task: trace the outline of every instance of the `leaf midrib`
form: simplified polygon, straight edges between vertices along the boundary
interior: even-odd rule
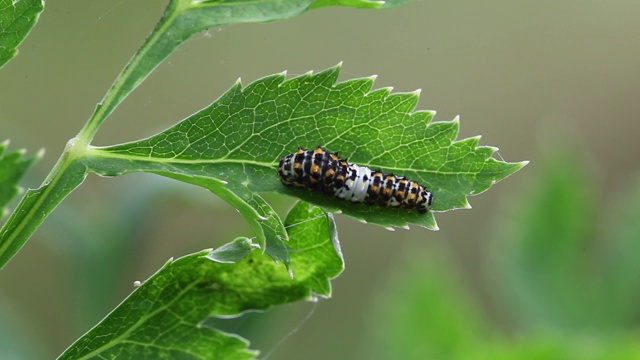
[[[273,169],[278,167],[278,162],[264,162],[246,159],[231,159],[227,158],[211,159],[197,159],[195,160],[174,158],[160,158],[151,156],[129,155],[114,153],[98,148],[92,148],[88,153],[90,157],[117,159],[121,160],[163,163],[170,164],[186,164],[190,165],[205,164],[222,164],[226,163],[258,166]],[[420,169],[402,168],[378,165],[366,163],[359,163],[358,166],[365,166],[374,170],[381,169],[385,169],[385,172],[397,172],[401,175],[404,172],[428,173],[440,175],[477,175],[483,172],[483,168],[473,172],[463,171],[445,171]]]
[[[159,313],[167,309],[177,301],[183,297],[183,295],[193,288],[200,279],[193,282],[184,288],[170,301],[150,312],[138,318],[138,320],[124,332],[110,341],[107,345],[98,348],[78,359],[88,359],[94,355],[105,351],[123,342],[123,339],[127,339],[128,336],[154,316]]]

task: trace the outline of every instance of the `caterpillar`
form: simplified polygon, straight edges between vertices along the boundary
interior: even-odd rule
[[[337,153],[332,153],[319,146],[314,150],[308,150],[300,146],[297,152],[282,157],[279,164],[278,175],[282,183],[286,186],[303,188],[336,196],[340,199],[372,205],[379,205],[385,207],[399,207],[410,210],[415,209],[421,214],[426,213],[430,210],[434,198],[431,192],[417,182],[406,178],[397,176],[392,173],[386,174],[379,170],[372,170],[367,167],[351,163],[344,159],[339,158]]]

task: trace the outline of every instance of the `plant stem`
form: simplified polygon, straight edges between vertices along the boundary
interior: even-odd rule
[[[4,267],[26,242],[58,204],[74,189],[81,184],[86,176],[86,166],[77,161],[78,156],[68,145],[60,158],[40,188],[27,191],[5,224],[0,229],[0,269]]]
[[[178,0],[171,0],[163,16],[152,32],[115,80],[103,99],[98,105],[88,121],[76,136],[76,146],[85,147],[90,144],[102,123],[128,95],[136,89],[139,85],[172,51],[161,51],[174,41],[167,29],[171,28],[172,24],[179,15],[181,9],[186,7]]]
[[[153,31],[116,79],[90,118],[75,138],[70,140],[58,161],[44,181],[40,188],[33,190],[28,190],[5,224],[0,229],[0,270],[14,256],[58,204],[73,190],[83,182],[88,171],[87,166],[80,160],[85,157],[90,144],[102,123],[115,109],[184,39],[174,37],[169,30],[176,19],[190,5],[189,1],[171,0],[162,18]]]

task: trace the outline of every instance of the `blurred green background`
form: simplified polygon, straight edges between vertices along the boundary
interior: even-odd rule
[[[326,68],[344,60],[342,79],[378,74],[377,87],[392,86],[398,91],[423,90],[419,108],[437,110],[436,120],[449,120],[461,114],[461,138],[482,134],[482,145],[498,146],[506,161],[532,160],[529,166],[481,196],[470,198],[473,210],[438,214],[440,232],[417,229],[389,232],[337,215],[346,270],[335,282],[332,300],[283,306],[230,324],[272,359],[469,359],[640,359],[637,336],[640,295],[639,227],[640,179],[638,130],[640,114],[640,3],[635,1],[415,1],[397,9],[378,11],[337,8],[320,9],[287,21],[212,29],[187,42],[123,103],[98,133],[95,145],[106,145],[152,135],[210,103],[241,77],[245,83],[284,69],[293,75]],[[131,175],[110,180],[92,176],[61,205],[0,275],[0,346],[10,359],[52,358],[116,306],[133,288],[133,281],[146,279],[168,259],[225,243],[236,236],[252,234],[238,212],[205,191],[147,175]],[[0,70],[0,139],[11,138],[12,148],[47,149],[46,157],[31,171],[25,185],[38,186],[69,139],[77,133],[116,76],[162,14],[164,2],[49,1],[39,23],[21,46],[19,56]],[[283,214],[293,200],[270,195],[269,199]]]

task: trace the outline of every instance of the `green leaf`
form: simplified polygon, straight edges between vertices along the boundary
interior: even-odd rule
[[[639,314],[637,305],[640,300],[640,261],[637,260],[640,253],[640,204],[640,177],[637,177],[628,190],[618,195],[619,200],[615,204],[622,204],[621,208],[616,208],[609,212],[610,216],[607,220],[610,225],[604,227],[606,231],[602,242],[606,248],[602,250],[604,263],[601,273],[601,281],[598,285],[605,305],[607,318],[614,324],[621,328],[634,329],[637,325],[637,319]]]
[[[44,8],[44,0],[0,0],[0,68],[4,66],[9,60],[16,56],[18,52],[17,47],[26,37],[37,21]]]
[[[129,179],[121,183],[121,187],[95,206],[88,205],[91,210],[86,212],[87,204],[80,206],[71,202],[62,202],[55,210],[55,216],[48,218],[46,229],[47,245],[48,251],[55,251],[54,257],[59,263],[63,263],[72,284],[66,290],[73,295],[73,313],[67,320],[69,331],[76,333],[94,325],[104,317],[104,310],[113,308],[114,294],[121,294],[123,278],[127,277],[129,266],[139,260],[140,228],[154,216],[153,208],[166,203],[180,204],[188,206],[202,200],[194,197],[199,192],[167,179],[156,177],[149,179]],[[216,204],[211,202],[198,208],[205,213],[211,210],[215,213]],[[91,203],[94,199],[86,199]]]
[[[631,333],[627,334],[619,334],[607,337],[579,336],[572,336],[573,334],[564,334],[550,333],[543,336],[520,336],[516,338],[505,338],[498,342],[494,341],[483,344],[477,348],[473,348],[466,354],[456,357],[448,357],[440,359],[480,360],[613,360],[640,359],[640,348],[637,341],[638,334]]]
[[[200,325],[208,316],[225,317],[237,315],[249,310],[263,310],[279,304],[331,294],[330,279],[336,277],[343,270],[343,263],[338,244],[333,219],[318,208],[310,208],[308,204],[298,203],[289,213],[285,222],[291,240],[289,244],[294,250],[291,255],[291,267],[295,275],[293,279],[283,266],[275,264],[272,260],[256,251],[236,263],[213,262],[210,258],[219,256],[221,251],[204,251],[171,261],[138,288],[117,308],[99,324],[77,341],[61,355],[59,359],[116,358],[157,359],[161,358],[236,359],[253,358],[257,353],[246,349],[248,344],[245,340],[218,330]],[[242,247],[247,244],[246,239],[236,239],[229,247]]]
[[[5,141],[0,144],[0,219],[7,215],[8,210],[6,206],[21,190],[18,184],[29,168],[38,160],[43,156],[43,151],[37,154],[29,157],[24,157],[25,150],[14,151],[9,153],[5,153],[10,141]]]
[[[503,296],[514,317],[524,329],[540,331],[548,330],[569,332],[606,333],[636,328],[637,304],[640,299],[640,265],[636,256],[639,250],[640,228],[637,219],[640,214],[640,181],[631,190],[619,195],[620,199],[606,212],[606,200],[617,197],[609,193],[604,197],[599,195],[602,191],[584,167],[581,156],[567,155],[567,151],[553,151],[554,157],[543,162],[542,168],[527,196],[523,197],[520,206],[523,210],[509,212],[513,222],[503,233],[498,247],[492,250],[494,257],[491,262]],[[596,229],[596,223],[605,225]]]
[[[79,137],[80,142],[88,144],[101,124],[116,107],[166,58],[179,46],[193,35],[210,28],[242,23],[269,22],[297,16],[315,7],[333,6],[340,5],[367,8],[375,8],[383,5],[382,1],[354,0],[265,0],[261,1],[239,0],[206,0],[202,1],[188,0],[170,0],[164,15],[153,31],[116,80],[101,103],[96,109],[91,119],[80,132]]]
[[[401,261],[397,262],[396,268],[381,285],[381,294],[375,297],[375,307],[372,320],[366,327],[370,332],[366,348],[369,353],[363,354],[362,359],[465,359],[469,353],[490,338],[481,321],[482,317],[453,267],[447,256],[443,254],[444,247],[439,246],[427,252],[423,251],[413,251]]]
[[[593,238],[593,221],[596,209],[593,196],[597,191],[590,178],[579,165],[578,157],[566,155],[556,150],[554,158],[544,162],[537,181],[523,198],[520,206],[523,210],[511,217],[515,219],[502,236],[494,260],[496,275],[500,277],[504,297],[512,308],[512,312],[523,328],[536,330],[553,329],[574,330],[594,321],[604,309],[590,310],[593,298],[589,292],[593,289],[585,284],[592,282],[585,268],[588,263],[584,252]]]
[[[212,260],[222,263],[234,263],[239,261],[243,259],[251,253],[257,247],[247,238],[242,237],[236,239],[230,243],[224,245],[216,249],[212,250],[208,256]]]
[[[363,78],[336,83],[340,70],[339,66],[315,74],[311,73],[285,80],[285,74],[271,75],[244,87],[239,82],[213,104],[159,134],[143,140],[114,146],[90,149],[84,161],[91,170],[106,176],[138,171],[159,173],[208,188],[239,209],[257,232],[259,243],[278,249],[286,238],[274,212],[255,192],[277,192],[298,197],[332,211],[339,211],[358,219],[387,227],[406,227],[409,222],[433,229],[437,228],[432,212],[425,215],[400,209],[373,207],[341,201],[334,197],[283,186],[276,175],[278,163],[281,157],[296,150],[300,146],[311,148],[321,145],[359,164],[406,176],[427,186],[435,194],[434,211],[441,211],[469,207],[466,196],[478,194],[522,167],[526,163],[508,163],[490,158],[496,148],[478,146],[479,137],[455,141],[459,126],[458,120],[432,123],[433,112],[423,111],[413,112],[418,100],[418,92],[393,94],[387,88],[372,90],[373,78]]]

